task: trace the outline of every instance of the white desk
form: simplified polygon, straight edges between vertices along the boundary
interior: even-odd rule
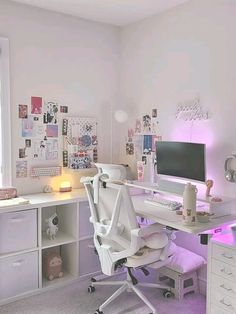
[[[196,222],[195,226],[187,226],[182,223],[182,217],[174,212],[176,211],[171,211],[166,208],[160,207],[153,205],[145,203],[145,199],[147,198],[148,194],[142,194],[140,195],[132,196],[132,199],[136,213],[144,218],[151,219],[163,225],[167,226],[186,232],[190,233],[197,234],[203,233],[209,230],[218,228],[223,225],[230,224],[236,221],[236,214],[227,215],[217,218],[212,218],[210,222],[206,223],[202,223]]]
[[[231,214],[216,218],[211,218],[210,222],[206,223],[202,223],[198,222],[193,226],[187,226],[182,223],[182,218],[179,214],[178,216],[175,211],[171,211],[166,208],[160,207],[153,205],[145,203],[145,200],[148,196],[148,194],[141,194],[139,195],[132,196],[132,200],[137,214],[145,218],[153,220],[161,224],[186,232],[190,233],[197,234],[203,233],[210,230],[219,228],[220,226],[234,223],[236,220],[236,211]],[[127,182],[126,185],[132,188],[154,192],[163,192],[164,194],[175,195],[181,196],[181,195],[166,191],[160,191],[157,185],[152,183],[144,182],[133,181],[131,182]],[[204,196],[200,196],[197,200],[208,202],[210,202],[210,200]],[[224,197],[224,203],[230,202],[234,199],[228,197]]]

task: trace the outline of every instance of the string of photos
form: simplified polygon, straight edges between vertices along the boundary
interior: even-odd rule
[[[67,167],[71,169],[84,169],[92,167],[92,163],[97,162],[97,148],[98,144],[97,135],[97,122],[95,118],[79,117],[69,117],[64,119],[63,120],[63,127],[62,131],[64,148],[63,149],[63,167]]]

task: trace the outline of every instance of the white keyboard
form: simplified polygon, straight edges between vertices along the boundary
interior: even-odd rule
[[[147,198],[145,201],[145,203],[159,207],[163,207],[169,210],[177,210],[181,208],[182,206],[182,204],[180,202],[167,200],[166,199],[152,198]]]

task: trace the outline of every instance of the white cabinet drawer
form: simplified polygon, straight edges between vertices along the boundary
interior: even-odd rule
[[[229,264],[232,265],[236,265],[236,251],[232,249],[215,244],[213,244],[213,250],[212,254],[214,257],[214,258]]]
[[[211,274],[211,287],[214,287],[214,291],[218,291],[219,293],[224,294],[230,297],[235,298],[236,298],[236,282],[233,282],[224,278],[220,276],[214,275],[216,274]]]
[[[34,290],[38,288],[38,252],[29,252],[31,253],[20,254],[15,256],[4,258],[0,260],[0,299],[8,298],[28,291]]]
[[[236,314],[236,298],[232,298],[225,295],[219,292],[212,289],[211,294],[212,302],[218,309],[218,307],[231,314]]]
[[[25,249],[37,247],[37,212],[36,208],[31,210],[21,211],[8,213],[4,213],[0,214],[0,254],[17,251],[23,250]]]
[[[86,201],[79,203],[79,237],[81,238],[87,236],[92,236],[94,232],[92,223],[90,223],[89,219],[91,215],[89,205],[90,204]]]
[[[211,305],[211,309],[210,314],[231,314],[231,313],[220,308],[215,306],[216,305]]]
[[[224,262],[213,259],[212,260],[212,271],[213,273],[231,281],[236,282],[236,267],[233,266],[225,263]]]

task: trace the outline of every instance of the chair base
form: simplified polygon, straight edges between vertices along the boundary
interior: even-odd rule
[[[164,289],[169,292],[170,291],[170,287],[164,284],[162,284],[156,283],[158,284],[150,283],[138,283],[137,285],[133,285],[132,281],[129,279],[122,281],[108,281],[92,282],[90,287],[94,287],[94,290],[89,291],[91,292],[95,291],[95,287],[96,286],[120,286],[119,289],[114,292],[99,308],[96,312],[97,313],[102,313],[103,309],[114,300],[122,293],[126,291],[130,292],[132,291],[151,309],[151,313],[153,314],[157,314],[157,312],[155,308],[154,307],[140,290],[138,287],[146,287],[153,288]],[[171,294],[166,295],[164,292],[164,296],[169,297]]]

